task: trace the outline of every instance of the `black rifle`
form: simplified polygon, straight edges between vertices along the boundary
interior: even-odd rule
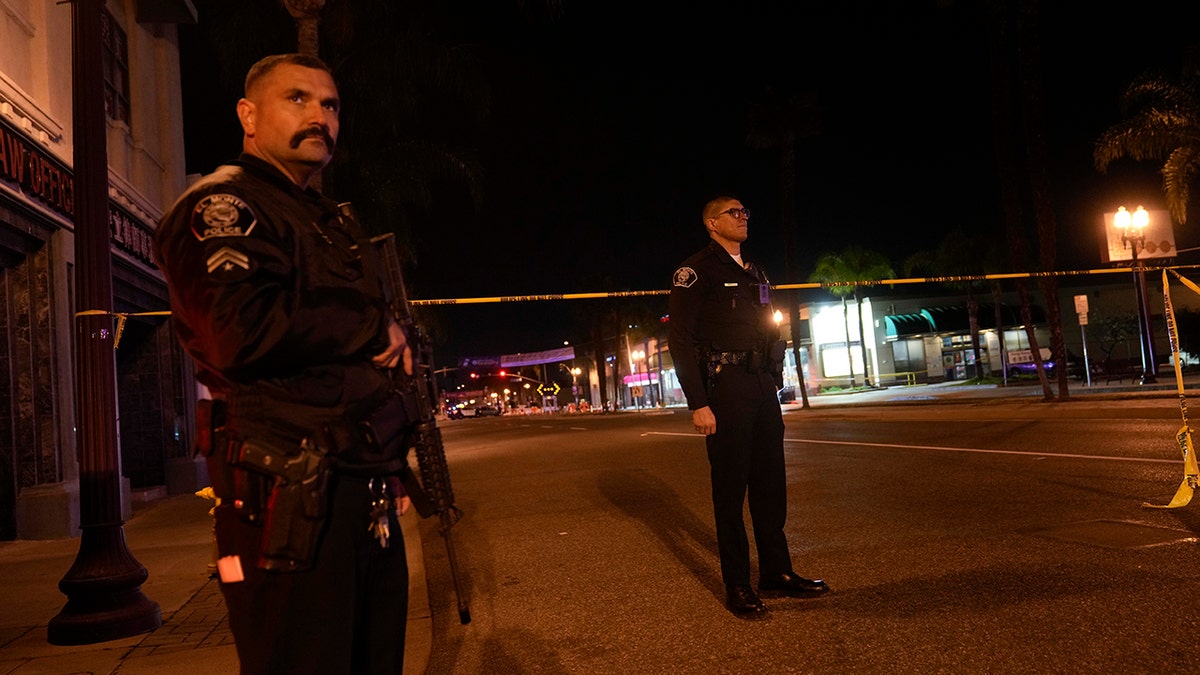
[[[413,319],[404,284],[394,235],[390,233],[372,239],[392,290],[392,303],[399,324],[406,334],[413,357],[413,377],[398,379],[416,396],[419,414],[411,433],[412,443],[418,462],[421,487],[427,498],[422,500],[419,491],[412,495],[413,503],[421,517],[437,515],[441,522],[440,533],[445,541],[451,574],[455,587],[461,624],[469,623],[471,618],[449,529],[462,517],[462,511],[456,506],[440,430],[437,425],[434,411],[438,397],[433,365],[431,339]],[[403,368],[398,367],[396,372],[403,373]]]

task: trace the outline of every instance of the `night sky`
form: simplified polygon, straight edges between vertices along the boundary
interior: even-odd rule
[[[665,289],[677,263],[707,242],[698,210],[715,193],[737,194],[753,213],[745,255],[764,264],[775,283],[805,282],[817,256],[855,244],[886,253],[898,269],[909,253],[935,248],[943,235],[956,227],[971,233],[1001,231],[993,156],[988,50],[983,3],[974,1],[710,2],[701,10],[679,2],[565,2],[559,17],[520,12],[516,0],[440,2],[442,13],[430,29],[468,54],[490,85],[490,113],[482,128],[465,135],[483,170],[483,203],[477,213],[453,184],[439,188],[429,224],[411,233],[416,258],[407,282],[416,298],[443,298]],[[1099,2],[1042,2],[1043,80],[1060,244],[1060,269],[1081,269],[1098,265],[1099,215],[1119,203],[1164,207],[1156,165],[1122,162],[1102,176],[1092,166],[1092,142],[1118,117],[1117,98],[1130,81],[1147,70],[1176,76],[1198,15],[1161,0],[1098,8]],[[572,322],[597,306],[575,301],[436,308],[442,358],[550,349],[581,336]],[[747,113],[752,103],[799,92],[815,92],[820,102],[821,135],[798,141],[799,278],[785,278],[776,153],[746,146]],[[206,173],[241,146],[231,96],[214,93],[205,31],[194,27],[182,35],[189,172]],[[1200,245],[1193,225],[1175,231],[1179,248]],[[646,303],[650,311],[665,311],[665,299]],[[219,143],[198,128],[228,136]],[[202,23],[210,2],[197,1]]]

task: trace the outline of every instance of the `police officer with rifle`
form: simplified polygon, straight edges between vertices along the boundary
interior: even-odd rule
[[[406,455],[425,412],[413,386],[397,385],[413,374],[412,349],[388,299],[377,253],[348,211],[309,186],[332,156],[338,133],[339,96],[329,68],[316,58],[290,54],[267,57],[250,68],[237,112],[244,131],[242,156],[195,183],[166,215],[155,234],[155,254],[168,283],[174,329],[197,368],[197,377],[214,395],[198,412],[198,448],[205,456],[219,505],[214,511],[220,581],[243,673],[402,673],[408,603],[408,567],[397,517],[411,503],[400,484],[411,477]]]

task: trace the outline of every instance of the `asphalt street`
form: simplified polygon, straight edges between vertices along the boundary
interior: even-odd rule
[[[723,608],[703,444],[682,409],[640,414],[469,419],[443,426],[458,502],[468,515],[451,531],[470,590],[473,622],[460,625],[435,524],[421,523],[434,624],[429,673],[680,673],[1185,672],[1200,667],[1197,544],[1200,503],[1172,511],[1145,508],[1142,502],[1166,503],[1182,479],[1182,462],[1173,438],[1181,423],[1177,399],[1095,398],[1044,404],[1030,397],[939,405],[890,404],[788,408],[786,444],[790,499],[787,529],[797,573],[827,579],[833,591],[818,600],[770,599],[765,620],[738,619]]]
[[[683,410],[467,419],[440,423],[463,520],[452,528],[473,621],[461,625],[436,520],[401,519],[411,570],[405,673],[900,673],[1182,672],[1200,666],[1196,650],[1200,501],[1170,512],[1144,508],[1142,502],[1166,503],[1181,481],[1183,464],[1173,439],[1182,419],[1174,382],[1151,387],[1119,383],[1074,390],[1070,403],[1043,403],[1039,387],[915,386],[813,397],[811,410],[785,405],[790,504],[787,530],[797,572],[827,579],[834,591],[817,600],[768,599],[769,616],[756,622],[738,619],[723,609],[703,445]],[[138,503],[124,529],[132,552],[150,572],[142,590],[162,608],[163,624],[153,632],[89,645],[49,646],[46,625],[65,603],[57,584],[79,551],[79,539],[0,542],[0,673],[235,673],[238,667],[222,598],[207,568],[212,554],[210,503],[191,494]],[[1200,391],[1194,378],[1183,383],[1191,399]]]

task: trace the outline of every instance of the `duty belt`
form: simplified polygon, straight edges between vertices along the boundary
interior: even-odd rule
[[[750,363],[755,352],[749,351],[718,351],[711,353],[710,360],[717,365],[744,365]]]
[[[767,367],[767,358],[764,352],[757,350],[749,350],[745,351],[713,351],[709,357],[712,367],[719,367],[725,365],[745,366],[749,372],[764,372]]]

